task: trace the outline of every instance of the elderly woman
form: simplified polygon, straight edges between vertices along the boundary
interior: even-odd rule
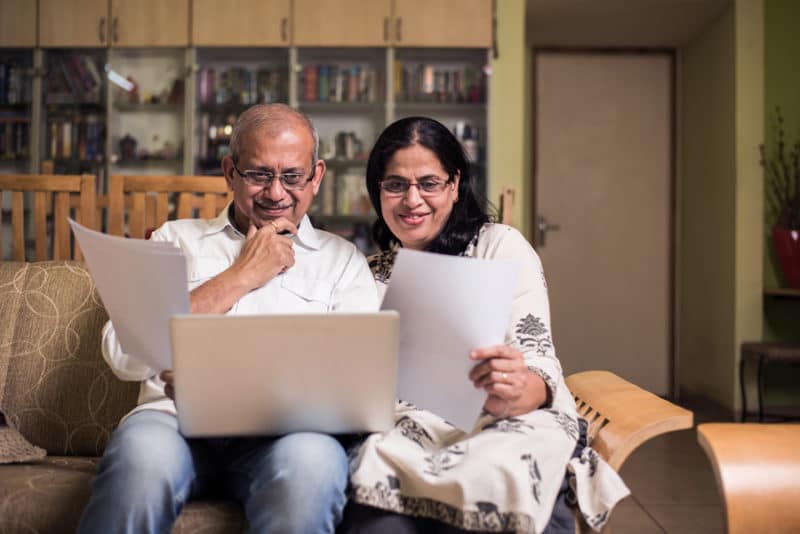
[[[512,259],[520,264],[520,273],[504,345],[477,347],[468,356],[476,362],[463,386],[481,388],[487,393],[484,407],[470,432],[460,431],[435,414],[399,401],[394,429],[370,436],[356,453],[351,464],[351,498],[341,530],[348,533],[381,532],[456,532],[465,531],[574,533],[574,521],[567,501],[577,502],[586,521],[597,530],[603,526],[613,505],[628,493],[620,478],[585,444],[585,423],[578,418],[574,401],[565,384],[551,338],[546,283],[539,258],[524,237],[512,227],[493,223],[473,193],[472,176],[460,143],[443,124],[429,118],[411,117],[394,122],[381,134],[370,155],[367,168],[367,187],[378,218],[372,233],[381,251],[369,260],[379,287],[385,291],[398,247],[486,259]]]

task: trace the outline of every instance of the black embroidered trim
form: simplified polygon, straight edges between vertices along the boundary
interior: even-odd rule
[[[465,511],[447,504],[427,498],[413,497],[401,495],[398,488],[390,488],[387,483],[379,482],[373,487],[355,485],[352,489],[352,498],[358,503],[402,514],[434,519],[465,530],[475,530],[491,532],[534,532],[533,518],[525,514],[510,512],[500,512],[495,504],[490,502],[477,503],[477,510]]]
[[[396,255],[396,250],[394,247],[393,249],[382,251],[368,257],[368,264],[372,272],[375,279],[380,282],[387,283],[391,276],[392,270]]]
[[[532,494],[537,504],[540,504],[541,490],[541,483],[542,477],[536,459],[533,458],[531,454],[524,454],[519,458],[528,464],[528,470],[531,486]]]
[[[406,437],[424,449],[425,447],[422,442],[424,438],[431,443],[433,440],[430,434],[426,431],[424,427],[408,416],[402,416],[395,424],[395,428],[399,429],[402,435]]]
[[[532,430],[536,430],[533,426],[527,423],[523,419],[513,417],[507,418],[497,419],[486,425],[481,428],[481,431],[485,431],[489,430],[506,433],[513,433],[526,434],[525,428]]]
[[[465,447],[461,445],[457,444],[445,449],[437,451],[433,454],[426,456],[425,461],[428,465],[425,471],[428,474],[438,477],[445,471],[452,469],[460,463],[461,458],[466,452]]]
[[[578,421],[565,413],[552,409],[548,409],[547,412],[553,415],[555,420],[569,437],[577,442],[580,434]]]

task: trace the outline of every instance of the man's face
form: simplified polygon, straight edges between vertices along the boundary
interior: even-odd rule
[[[222,164],[227,183],[234,194],[234,214],[236,223],[241,231],[246,231],[251,222],[258,228],[279,217],[285,217],[297,225],[306,213],[313,199],[317,195],[325,170],[325,164],[321,160],[311,167],[313,140],[309,131],[299,124],[274,135],[269,135],[256,131],[247,132],[242,138],[238,161],[235,165],[230,157],[224,158]],[[313,172],[313,179],[301,190],[286,190],[278,178],[281,174],[301,174],[305,177],[311,177]],[[239,172],[252,171],[268,172],[275,176],[269,187],[250,185]]]

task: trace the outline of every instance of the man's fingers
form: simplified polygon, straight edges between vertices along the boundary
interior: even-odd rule
[[[274,230],[276,234],[285,234],[283,233],[294,235],[298,232],[297,226],[288,219],[284,217],[279,217],[279,218],[271,220],[269,224],[265,225],[265,227],[270,227]]]
[[[255,224],[251,221],[248,228],[246,235],[246,239],[251,239],[257,233],[258,229]]]

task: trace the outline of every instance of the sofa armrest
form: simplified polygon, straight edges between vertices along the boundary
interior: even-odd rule
[[[576,401],[579,414],[589,422],[588,436],[589,443],[606,461],[612,468],[618,471],[627,457],[638,447],[652,438],[671,431],[691,428],[693,423],[693,413],[653,394],[608,371],[584,371],[567,376],[566,382]]]

